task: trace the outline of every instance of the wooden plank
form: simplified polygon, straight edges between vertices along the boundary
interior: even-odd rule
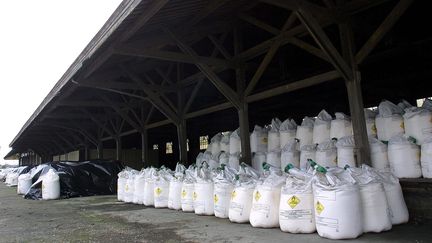
[[[233,64],[226,60],[221,59],[202,56],[198,56],[192,57],[190,55],[186,55],[182,53],[175,52],[169,51],[164,51],[151,49],[147,49],[135,48],[126,46],[122,46],[115,49],[115,53],[121,55],[133,56],[137,57],[150,58],[167,61],[176,62],[180,62],[184,63],[195,64],[196,62],[209,65],[216,66],[229,67]]]
[[[208,37],[220,53],[227,59],[232,59],[232,56],[220,42],[214,36],[210,35]]]
[[[390,13],[384,20],[376,30],[369,38],[366,42],[362,47],[355,57],[357,64],[361,64],[364,60],[370,53],[378,44],[382,39],[395,24],[408,8],[412,4],[413,0],[400,0],[396,6],[392,10]]]
[[[142,82],[143,83],[142,79],[132,72],[127,68],[123,66],[121,66],[122,70],[127,74],[130,79],[135,82],[138,86],[142,87],[142,90],[147,94],[150,99],[149,100],[159,111],[176,124],[179,123],[180,120],[177,113],[174,111],[166,104],[162,101],[158,95],[153,92],[148,90],[141,86]]]
[[[349,66],[342,57],[332,43],[324,31],[321,27],[318,21],[310,14],[309,10],[305,8],[305,6],[300,5],[296,13],[298,17],[301,21],[306,27],[311,35],[322,50],[328,57],[328,59],[332,64],[341,74],[345,80],[352,80],[353,76],[352,71]]]
[[[206,65],[201,63],[196,59],[195,64],[201,72],[203,72],[205,75],[224,96],[237,108],[240,104],[238,97],[235,91],[234,91],[216,75],[210,67]],[[173,40],[175,40],[179,48],[184,52],[194,58],[198,57],[197,56],[196,52],[184,42],[177,38],[173,32],[165,28],[165,32],[170,35]]]

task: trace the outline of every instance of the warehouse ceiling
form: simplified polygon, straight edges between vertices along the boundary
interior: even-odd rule
[[[210,135],[220,131],[236,129],[239,125],[237,112],[239,96],[249,103],[249,123],[264,125],[273,117],[292,117],[299,123],[304,116],[315,116],[323,107],[330,112],[340,111],[349,112],[343,69],[339,71],[328,55],[328,50],[311,35],[311,27],[323,31],[336,51],[342,52],[341,29],[346,27],[352,35],[353,47],[356,51],[355,61],[361,74],[363,98],[365,106],[375,106],[384,98],[396,101],[403,98],[412,102],[417,98],[431,96],[429,83],[432,68],[432,30],[421,26],[431,22],[427,1],[354,0],[348,1],[320,0],[313,1],[253,0],[141,0],[124,0],[114,13],[44,100],[11,143],[12,153],[23,152],[31,149],[40,154],[59,154],[86,146],[96,147],[99,140],[106,141],[107,146],[114,146],[108,141],[117,136],[124,136],[124,147],[139,147],[140,138],[134,134],[143,129],[149,130],[149,144],[177,141],[175,125],[182,119],[187,119],[188,136]]]

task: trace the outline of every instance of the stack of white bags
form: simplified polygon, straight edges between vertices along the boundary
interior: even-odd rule
[[[355,238],[366,232],[381,232],[390,230],[392,225],[406,223],[409,217],[398,179],[389,172],[381,172],[365,165],[360,168],[346,166],[345,169],[334,167],[327,169],[309,159],[306,171],[302,170],[289,163],[284,170],[264,162],[262,174],[246,164],[242,164],[236,169],[224,164],[212,170],[205,160],[199,167],[195,164],[186,169],[182,164],[177,164],[175,171],[165,168],[148,168],[138,171],[128,168],[119,173],[118,186],[118,200],[133,203],[194,213],[198,215],[213,215],[220,218],[226,218],[235,223],[250,223],[252,227],[265,228],[280,228],[283,232],[296,233],[317,233],[322,237],[330,239],[350,239]]]

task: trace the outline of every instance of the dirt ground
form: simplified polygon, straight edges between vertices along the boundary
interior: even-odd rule
[[[9,188],[0,182],[0,242],[156,242],[294,242],[332,242],[319,237],[316,233],[304,235],[283,233],[278,229],[261,229],[253,228],[248,224],[234,224],[225,219],[220,219],[210,216],[198,216],[192,213],[186,213],[165,209],[147,208],[141,205],[128,204],[117,202],[115,196],[101,196],[49,201],[40,201],[26,200],[16,194],[16,188]],[[378,234],[365,234],[357,239],[349,242],[432,242],[432,225],[409,225],[395,226],[391,231]]]

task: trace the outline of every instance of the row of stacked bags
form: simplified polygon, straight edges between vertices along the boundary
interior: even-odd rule
[[[159,168],[150,167],[138,171],[126,167],[118,176],[118,200],[158,208],[166,208],[203,215],[213,215],[219,218],[225,218],[234,223],[250,223],[251,227],[264,228],[280,228],[283,232],[294,233],[312,233],[317,232],[319,236],[331,239],[349,239],[356,238],[364,233],[371,232],[377,233],[390,230],[393,225],[407,223],[409,216],[398,179],[390,172],[381,171],[365,165],[358,167],[345,166],[345,168],[336,167],[326,168],[309,158],[305,171],[298,168],[289,163],[283,170],[264,162],[261,173],[243,162],[237,169],[225,164],[213,168],[205,161],[198,165],[194,164],[188,167],[178,163],[174,171],[163,166]]]
[[[336,112],[334,118],[323,109],[316,117],[305,117],[299,126],[293,119],[287,119],[282,122],[277,118],[272,119],[271,123],[263,127],[256,125],[250,136],[251,151],[253,154],[252,167],[262,173],[262,163],[265,162],[282,169],[289,163],[300,169],[305,170],[307,163],[307,159],[313,159],[325,167],[333,167],[337,166],[342,168],[346,165],[353,167],[358,166],[355,141],[350,117],[342,112]],[[397,178],[432,178],[432,100],[426,100],[421,107],[414,107],[404,100],[397,105],[385,100],[375,109],[365,109],[365,121],[367,130],[372,167],[381,171],[391,171]],[[206,151],[198,155],[196,161],[198,165],[205,160],[213,169],[221,164],[226,164],[238,170],[241,154],[241,140],[238,128],[233,132],[227,132],[219,133],[213,136]]]

